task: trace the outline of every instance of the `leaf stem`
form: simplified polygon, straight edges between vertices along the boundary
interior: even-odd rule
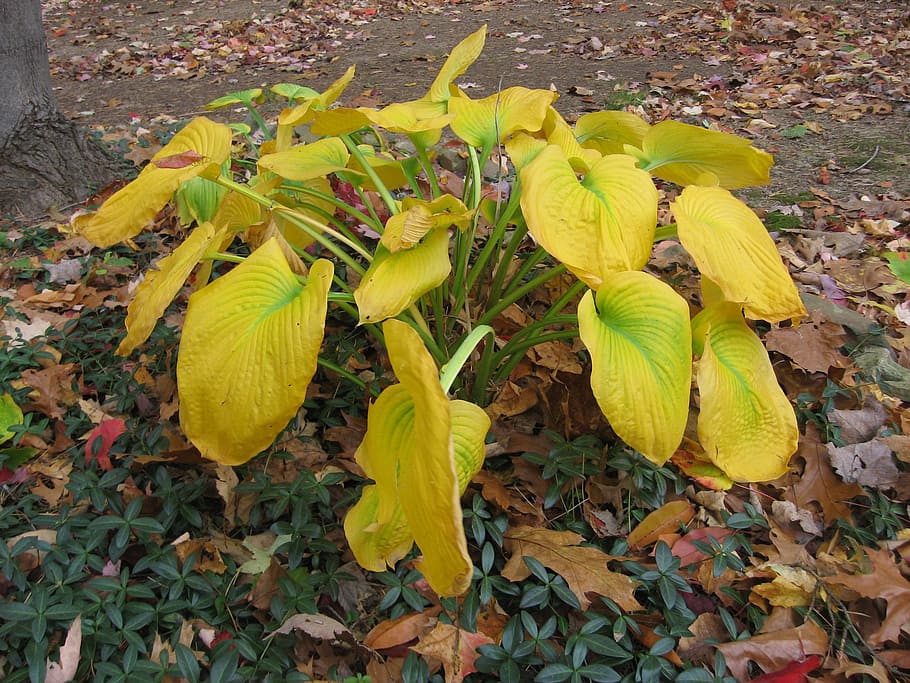
[[[481,325],[476,327],[467,335],[453,354],[448,363],[442,367],[440,375],[440,381],[445,392],[449,393],[452,385],[465,364],[470,357],[476,347],[485,336],[494,334],[492,327],[485,325]]]

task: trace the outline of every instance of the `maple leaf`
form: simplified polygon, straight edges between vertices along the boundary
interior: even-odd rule
[[[487,644],[494,644],[493,640],[485,634],[468,632],[449,624],[437,623],[433,630],[421,638],[419,643],[411,649],[424,656],[435,658],[441,662],[446,674],[445,679],[446,683],[461,683],[465,677],[477,671],[475,663],[478,656],[477,649],[481,646]]]
[[[761,675],[750,680],[750,683],[804,683],[807,679],[807,674],[813,671],[821,665],[821,658],[816,655],[812,655],[801,661],[795,661],[791,662],[779,670]]]
[[[868,638],[869,642],[874,645],[880,645],[889,641],[897,642],[903,626],[910,621],[910,583],[903,576],[895,563],[889,550],[873,550],[866,547],[865,551],[873,567],[869,574],[849,574],[841,573],[825,578],[826,582],[845,586],[855,591],[864,597],[873,599],[880,598],[887,602],[887,613],[879,629]]]
[[[548,529],[519,526],[505,533],[506,549],[512,554],[500,575],[514,582],[522,581],[531,574],[522,558],[532,557],[564,578],[570,589],[578,599],[582,610],[587,609],[591,603],[587,596],[589,592],[610,598],[626,611],[635,611],[643,608],[634,597],[634,585],[629,577],[607,569],[607,562],[613,558],[597,548],[578,545],[585,540],[581,535],[568,531],[553,531]]]
[[[123,419],[115,418],[103,421],[90,432],[85,447],[85,463],[87,467],[94,457],[97,461],[99,466],[104,472],[114,469],[108,454],[116,439],[127,430]],[[95,442],[100,439],[101,443],[96,447]]]
[[[805,508],[810,502],[816,502],[821,506],[825,521],[829,524],[838,519],[851,519],[851,510],[846,501],[865,493],[859,485],[846,483],[836,476],[829,462],[825,448],[820,442],[817,431],[810,423],[806,428],[806,435],[800,441],[800,445],[796,457],[802,458],[805,464],[802,474],[783,496],[800,508]]]

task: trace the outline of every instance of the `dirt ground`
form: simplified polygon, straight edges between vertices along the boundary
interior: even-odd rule
[[[161,115],[183,119],[199,113],[206,102],[233,90],[290,81],[321,89],[355,64],[358,74],[342,101],[374,106],[422,96],[451,47],[482,24],[489,26],[485,53],[457,83],[472,97],[483,97],[510,85],[557,89],[562,95],[556,106],[570,120],[587,111],[632,106],[654,122],[668,116],[749,136],[778,159],[771,187],[753,192],[749,200],[768,206],[772,197],[815,190],[842,202],[859,195],[910,196],[910,11],[904,0],[868,0],[795,3],[724,0],[697,5],[679,0],[641,1],[530,0],[438,3],[366,0],[328,5],[310,0],[291,8],[288,0],[50,0],[43,3],[56,93],[62,110],[85,125],[112,128],[143,124]]]

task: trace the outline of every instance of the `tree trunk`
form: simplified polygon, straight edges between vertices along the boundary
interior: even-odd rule
[[[52,93],[46,40],[42,23],[40,0],[0,0],[0,161],[0,218],[9,215],[28,218],[44,214],[48,209],[84,199],[101,189],[115,178],[114,164],[108,156],[59,112]]]

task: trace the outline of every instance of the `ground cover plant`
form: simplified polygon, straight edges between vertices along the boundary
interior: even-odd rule
[[[19,305],[65,310],[106,299],[108,307],[67,320],[43,342],[15,343],[3,375],[8,383],[8,532],[4,618],[9,676],[31,678],[249,680],[370,675],[373,680],[492,679],[507,680],[743,680],[763,669],[783,680],[823,668],[831,675],[900,676],[902,627],[905,583],[892,554],[906,521],[891,451],[901,453],[899,410],[861,384],[806,386],[795,400],[806,434],[795,467],[804,466],[799,481],[732,489],[719,471],[690,461],[699,448],[687,440],[669,469],[651,443],[636,443],[656,464],[610,436],[549,431],[501,429],[522,395],[559,403],[521,380],[572,373],[571,359],[596,358],[598,344],[574,345],[570,303],[599,275],[572,263],[584,286],[556,271],[513,222],[524,214],[531,234],[544,246],[521,199],[535,180],[528,158],[517,177],[486,161],[507,129],[501,98],[485,103],[494,122],[464,159],[468,182],[453,195],[435,194],[432,181],[450,187],[460,176],[427,162],[419,176],[386,137],[359,131],[389,111],[322,109],[335,94],[302,90],[283,114],[289,127],[313,113],[316,125],[357,125],[343,147],[361,163],[350,166],[338,145],[283,147],[281,128],[263,145],[268,122],[236,129],[251,139],[221,185],[269,208],[281,236],[296,235],[299,258],[316,263],[331,245],[300,245],[300,232],[326,218],[351,250],[380,241],[372,262],[416,251],[455,225],[484,239],[462,241],[463,259],[483,258],[485,243],[508,255],[500,295],[484,297],[502,308],[490,320],[501,354],[484,328],[476,352],[457,296],[477,315],[477,289],[450,287],[441,300],[393,302],[408,323],[350,329],[350,314],[363,319],[372,264],[357,284],[335,278],[323,334],[330,350],[285,419],[266,419],[271,453],[237,469],[203,461],[170,422],[141,419],[173,415],[190,320],[168,305],[196,260],[183,256],[202,240],[217,241],[205,218],[228,214],[234,231],[254,208],[197,181],[178,195],[178,214],[201,223],[184,242],[177,226],[134,236],[143,250],[87,251],[68,265],[86,282],[66,288],[16,291]],[[384,470],[409,467],[388,442],[409,443],[400,417],[414,411],[417,435],[434,438],[439,365],[446,387],[485,404],[500,424],[486,448],[471,426],[485,419],[464,400],[450,403],[457,491],[465,488],[482,447],[489,457],[455,514],[440,495],[469,563],[466,586],[457,559],[432,565],[436,544],[420,542],[424,564],[410,559],[372,579],[350,561],[340,522],[353,504],[346,535],[357,559],[379,571],[408,551],[423,519],[410,515]],[[159,189],[147,177],[204,175],[218,156],[207,147],[183,146],[181,132],[126,195],[133,211]],[[692,262],[674,250],[669,214],[664,214],[664,241],[650,270],[668,277],[694,302],[721,300],[724,286],[699,288]],[[87,249],[78,237],[58,242],[40,232],[19,238],[33,250],[14,261],[7,278],[66,278],[41,260]],[[279,240],[246,232],[246,243],[208,253],[217,284]],[[304,189],[313,178],[285,178],[283,192],[266,184],[283,162],[313,170],[312,153],[335,182]],[[510,151],[512,160],[535,153],[542,137],[573,144],[549,107],[538,130]],[[171,253],[136,292],[108,290],[165,244]],[[254,387],[256,381],[210,359],[219,342],[239,336],[223,333],[200,346],[201,364]],[[553,325],[547,357],[520,344],[535,331],[531,312]],[[16,466],[34,450],[80,454],[69,466]],[[726,324],[743,341],[741,318],[719,303],[716,317],[702,317],[703,333]],[[627,441],[635,442],[638,406],[627,405],[610,422]],[[207,451],[210,457],[238,448],[230,463],[255,455],[256,445],[236,439]],[[595,120],[617,135],[644,129],[622,113]],[[246,434],[236,409],[214,434],[184,430],[202,444],[230,429]],[[398,182],[429,198],[422,203],[375,195]],[[403,280],[419,290],[420,267],[389,285],[378,284],[380,308]],[[457,260],[455,270],[479,287],[485,280],[476,260]],[[507,388],[486,397],[494,382],[478,382],[486,357]],[[324,265],[314,265],[302,289],[290,275],[282,284],[302,299]],[[724,141],[761,165],[766,158],[747,144],[710,136],[712,148]],[[799,329],[783,326],[764,335],[785,349]],[[284,248],[261,267],[259,280],[268,280],[289,252]],[[118,309],[132,296],[128,336],[121,340]],[[648,165],[645,137],[621,151]],[[596,326],[612,302],[588,295]],[[153,323],[163,312],[183,330],[179,357],[173,328]],[[252,105],[262,92],[236,93],[220,103]],[[395,251],[380,240],[387,234],[416,246]],[[348,251],[336,250],[347,277],[357,263]],[[876,374],[886,391],[900,391],[899,377]],[[799,362],[840,362],[837,350],[819,361],[817,349]],[[409,108],[438,109],[460,106],[428,99]],[[290,206],[305,193],[329,204]],[[699,652],[693,633],[722,654]],[[114,356],[142,342],[141,350],[125,361]],[[662,185],[684,215],[683,195]],[[55,648],[59,651],[61,674],[46,662]],[[257,174],[252,193],[235,182]],[[874,615],[869,624],[853,619],[860,608]],[[216,307],[201,305],[204,322],[216,317]],[[75,219],[89,235],[96,218]],[[574,409],[554,407],[568,423]],[[529,283],[551,285],[535,296]],[[582,377],[567,402],[589,383]],[[679,469],[698,476],[699,489]],[[208,280],[196,271],[193,288]],[[855,344],[844,335],[833,347]],[[384,337],[389,359],[377,352]],[[377,483],[362,489],[364,473]],[[303,207],[317,218],[298,219]],[[803,507],[816,501],[820,516]]]

